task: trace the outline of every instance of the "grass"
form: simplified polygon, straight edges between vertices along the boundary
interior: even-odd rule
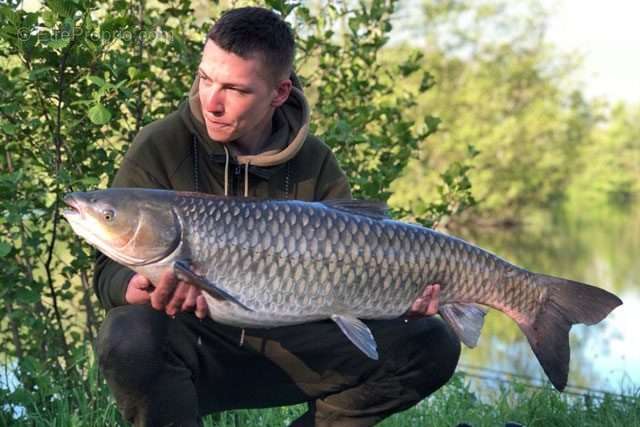
[[[596,427],[640,426],[640,391],[634,392],[630,398],[607,396],[595,400],[558,393],[550,389],[532,390],[521,384],[509,384],[501,387],[493,398],[480,398],[471,390],[468,380],[461,375],[456,375],[448,385],[414,408],[393,416],[381,423],[381,427],[433,426],[452,427],[463,421],[475,427],[503,426],[506,421],[514,421],[530,427],[541,426],[592,426]],[[0,407],[0,426],[37,426],[50,427],[89,426],[114,426],[125,425],[119,415],[104,383],[99,377],[95,368],[90,368],[84,385],[66,389],[63,385],[38,382],[36,391],[31,394],[19,389],[10,393],[0,389],[0,398],[5,404]],[[241,410],[225,412],[207,417],[203,424],[207,427],[272,426],[285,426],[306,410],[304,404],[295,406],[261,410]]]

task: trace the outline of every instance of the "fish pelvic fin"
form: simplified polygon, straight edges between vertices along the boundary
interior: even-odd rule
[[[339,327],[345,335],[353,344],[370,358],[377,361],[379,359],[376,342],[369,328],[360,320],[354,317],[346,315],[339,315],[335,314],[330,317]]]
[[[480,307],[474,304],[466,303],[452,303],[440,306],[439,312],[443,318],[447,321],[461,341],[469,348],[473,348],[477,345],[481,330],[484,324],[484,320],[487,310]]]
[[[550,276],[539,274],[535,276],[537,284],[545,290],[546,295],[537,314],[532,322],[516,321],[526,336],[537,358],[546,374],[555,388],[561,392],[566,386],[568,377],[570,355],[569,338],[569,332],[573,324],[582,324],[591,325],[600,322],[614,309],[623,303],[617,296],[605,290],[587,284]]]

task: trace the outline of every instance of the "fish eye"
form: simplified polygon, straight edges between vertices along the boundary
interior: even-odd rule
[[[104,210],[103,212],[103,216],[106,221],[111,222],[114,218],[115,214],[114,211],[110,210]]]

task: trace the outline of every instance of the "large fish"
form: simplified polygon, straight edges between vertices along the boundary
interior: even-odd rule
[[[84,193],[71,193],[64,198],[69,207],[64,213],[75,232],[109,257],[157,283],[163,271],[171,267],[181,279],[190,281],[204,290],[211,318],[222,323],[243,327],[271,327],[331,318],[355,345],[371,358],[378,359],[375,339],[361,319],[395,318],[404,314],[429,283],[441,284],[440,313],[468,347],[476,346],[485,313],[477,304],[503,311],[520,326],[547,375],[559,391],[566,386],[570,355],[568,334],[573,323],[596,324],[622,303],[618,297],[602,289],[573,281],[527,271],[465,241],[419,226],[392,220],[385,216],[385,206],[377,203],[352,201],[310,202],[225,198],[202,194],[143,189],[111,189]]]

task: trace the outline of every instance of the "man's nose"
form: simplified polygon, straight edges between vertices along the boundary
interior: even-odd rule
[[[220,116],[224,114],[224,91],[217,89],[212,89],[210,93],[206,107],[207,110],[217,116]]]

